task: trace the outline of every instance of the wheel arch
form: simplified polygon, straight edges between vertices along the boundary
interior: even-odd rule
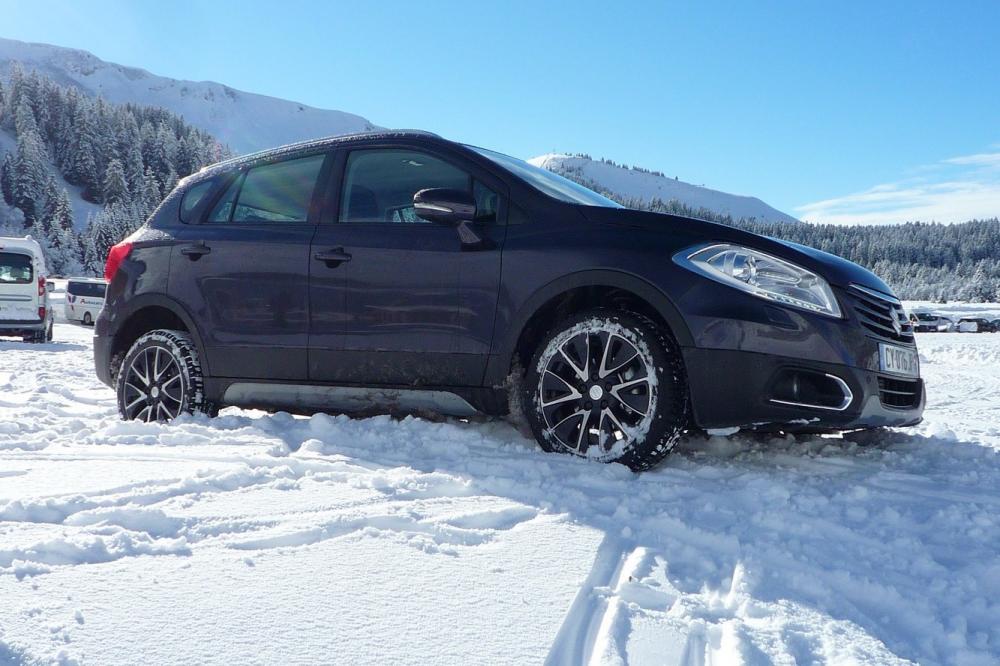
[[[152,330],[158,329],[181,330],[189,334],[194,341],[203,367],[208,370],[203,350],[202,339],[194,320],[182,305],[167,296],[160,294],[144,294],[131,300],[126,308],[118,314],[111,336],[112,340],[110,356],[113,367],[115,359],[126,353],[140,336]],[[116,373],[112,366],[112,377]]]
[[[487,371],[486,384],[495,386],[502,384],[517,362],[525,366],[533,351],[531,341],[558,320],[585,309],[602,306],[623,306],[628,310],[647,317],[666,328],[680,346],[693,345],[691,334],[679,311],[666,294],[645,279],[631,274],[612,270],[589,270],[571,274],[552,281],[535,292],[512,318],[498,352],[493,357]]]

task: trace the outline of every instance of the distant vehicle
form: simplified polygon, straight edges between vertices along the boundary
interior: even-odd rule
[[[1000,332],[1000,318],[996,319],[994,319],[990,322],[991,324],[994,328],[994,332]]]
[[[104,303],[107,287],[106,280],[98,278],[73,278],[68,280],[66,289],[65,316],[68,321],[78,321],[88,326],[92,325],[96,319]]]
[[[43,342],[52,340],[53,324],[53,314],[49,304],[49,293],[53,288],[53,284],[47,281],[47,272],[41,248],[37,242],[28,236],[21,238],[0,237],[0,336],[20,336],[27,342]]]
[[[924,312],[919,312],[910,314],[910,319],[916,332],[947,332],[953,330],[955,325],[953,320],[941,315]]]
[[[975,333],[996,332],[997,328],[988,320],[984,318],[974,317],[967,317],[959,320],[958,327],[958,332],[970,332]]]

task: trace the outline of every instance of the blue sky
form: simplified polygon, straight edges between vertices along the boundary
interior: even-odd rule
[[[177,78],[218,81],[240,89],[357,113],[382,126],[423,128],[523,157],[554,151],[581,152],[656,169],[694,183],[761,198],[780,209],[810,220],[886,222],[913,219],[956,221],[1000,212],[1000,2],[641,2],[407,3],[359,2],[73,2],[0,0],[0,36],[87,49],[103,59]]]

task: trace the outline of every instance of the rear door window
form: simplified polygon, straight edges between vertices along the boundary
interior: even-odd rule
[[[319,154],[255,167],[235,178],[220,199],[213,207],[205,221],[209,223],[258,224],[283,223],[308,223],[310,205],[325,155]]]
[[[310,157],[286,161],[254,168],[247,173],[240,191],[232,216],[233,223],[307,222],[310,204],[324,156],[317,155]]]
[[[27,284],[32,282],[33,278],[33,266],[32,257],[23,254],[7,252],[7,253],[0,252],[0,284]]]

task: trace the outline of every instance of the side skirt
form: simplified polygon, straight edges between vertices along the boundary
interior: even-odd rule
[[[299,412],[330,411],[355,414],[402,413],[431,413],[457,417],[470,417],[484,412],[495,413],[487,405],[485,409],[474,406],[473,402],[481,402],[472,395],[464,397],[457,392],[445,389],[415,389],[388,387],[339,386],[284,383],[210,380],[209,392],[220,398],[216,401],[223,404],[250,408],[277,409]]]

